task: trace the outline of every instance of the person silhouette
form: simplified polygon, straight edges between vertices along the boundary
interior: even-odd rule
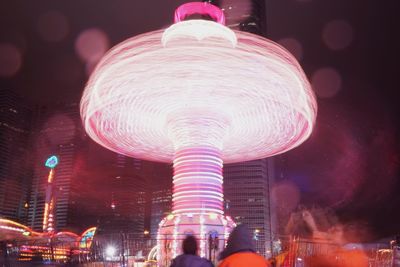
[[[182,248],[183,254],[180,255],[173,259],[172,263],[171,263],[170,267],[214,267],[214,265],[209,261],[208,260],[197,255],[198,248],[197,241],[195,237],[191,235],[189,235],[183,240],[182,244]]]

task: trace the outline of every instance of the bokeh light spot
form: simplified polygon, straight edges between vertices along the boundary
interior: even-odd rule
[[[57,42],[61,41],[68,35],[69,29],[69,25],[66,17],[62,14],[56,11],[48,11],[39,17],[37,24],[37,30],[43,40],[50,42]]]
[[[24,55],[27,50],[28,46],[26,38],[21,32],[10,29],[8,29],[0,32],[2,40],[1,39],[0,43],[7,43],[12,45],[15,46],[22,56]]]
[[[272,198],[273,202],[277,205],[277,207],[281,212],[285,213],[289,213],[295,209],[298,205],[300,200],[300,192],[298,188],[293,182],[289,181],[285,181],[278,184],[272,188]]]
[[[6,43],[0,43],[0,76],[4,76],[7,77],[15,75],[21,67],[22,63],[22,57],[21,53],[14,45]]]
[[[311,80],[312,86],[314,90],[318,97],[323,98],[329,98],[335,96],[339,91],[341,89],[342,81],[340,74],[334,69],[330,67],[326,67],[317,70],[313,75]]]
[[[101,30],[96,28],[92,28],[84,31],[80,33],[80,34],[76,40],[75,45],[75,49],[77,53],[82,60],[86,62],[92,62],[90,63],[98,62],[104,54],[109,48],[109,41],[107,35]]]
[[[97,62],[87,62],[85,66],[85,72],[88,77],[91,75],[97,65]]]
[[[301,44],[297,39],[291,38],[285,38],[278,41],[278,43],[284,47],[290,52],[294,55],[295,58],[299,61],[302,59],[303,55],[303,49]]]
[[[38,145],[43,147],[50,146],[50,147],[59,144],[67,144],[76,137],[77,132],[75,123],[69,116],[61,114],[55,114],[49,118],[43,126],[41,132],[43,133],[40,137],[41,139],[37,141]]]
[[[347,22],[343,20],[335,20],[326,24],[323,30],[322,34],[322,38],[327,47],[333,50],[340,50],[345,48],[349,46],[353,39],[353,29],[351,25]]]

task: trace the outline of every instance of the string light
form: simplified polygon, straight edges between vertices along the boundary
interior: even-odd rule
[[[174,259],[177,255],[178,245],[178,233],[179,235],[178,229],[180,220],[180,216],[179,215],[175,217],[174,224],[173,236],[172,247],[172,256]]]
[[[165,221],[166,220],[162,220],[159,225],[160,227],[158,228],[157,235],[157,248],[158,246],[157,253],[157,259],[161,259],[162,252],[161,249],[162,251],[161,240],[161,230],[160,232],[161,227]],[[166,242],[166,241],[167,240],[163,241]]]
[[[200,255],[201,257],[205,257],[206,241],[205,243],[206,238],[206,234],[205,223],[205,219],[203,214],[200,215],[200,221],[199,219],[200,225]]]

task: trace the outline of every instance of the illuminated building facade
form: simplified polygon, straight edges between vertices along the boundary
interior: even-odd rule
[[[171,166],[167,164],[161,163],[151,162],[147,162],[147,166],[146,175],[144,175],[149,183],[148,191],[149,195],[149,199],[148,214],[150,220],[148,226],[150,236],[154,239],[156,239],[160,221],[164,218],[171,212],[172,208],[172,177]]]
[[[30,167],[31,158],[29,158],[29,140],[31,128],[31,110],[26,102],[15,93],[9,90],[0,89],[0,217],[15,220],[25,224],[27,217],[27,205],[28,194],[31,176]]]
[[[71,212],[70,205],[73,200],[72,195],[77,192],[72,192],[71,188],[74,178],[76,178],[79,171],[78,165],[79,153],[83,146],[83,140],[84,138],[79,121],[79,110],[77,104],[72,103],[67,105],[60,105],[55,108],[40,108],[38,111],[38,116],[35,128],[36,128],[33,140],[34,148],[34,171],[28,215],[28,226],[37,231],[43,230],[43,224],[45,215],[46,197],[46,191],[48,187],[48,181],[49,169],[44,164],[50,155],[56,155],[60,160],[53,178],[54,210],[54,216],[53,220],[55,221],[54,230],[60,231],[68,227],[69,221],[74,219],[69,215]]]
[[[120,154],[114,154],[114,162],[111,167],[112,171],[106,181],[102,181],[108,184],[108,193],[106,196],[106,203],[107,209],[100,218],[100,231],[103,233],[110,233],[110,234],[123,232],[131,235],[132,237],[137,238],[142,236],[145,229],[146,190],[146,182],[141,175],[142,163],[140,160],[130,158]]]
[[[151,208],[150,229],[150,233],[152,238],[156,238],[159,226],[159,224],[163,218],[167,217],[170,212],[171,212],[172,204],[172,194],[171,187],[170,187],[166,189],[162,189],[151,192]]]
[[[252,232],[257,251],[267,257],[271,255],[271,243],[274,237],[275,229],[275,210],[270,198],[270,189],[275,177],[274,166],[274,158],[269,158],[250,161],[241,163],[227,164],[224,167],[224,184],[225,206],[225,212],[231,216],[235,222],[246,224]]]

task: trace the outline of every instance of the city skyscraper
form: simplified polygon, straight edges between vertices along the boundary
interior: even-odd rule
[[[275,208],[271,200],[271,188],[275,178],[275,166],[273,158],[268,158],[239,163],[224,165],[224,186],[225,208],[226,214],[231,216],[236,223],[244,223],[252,230],[257,250],[265,256],[270,256],[272,249],[272,243],[276,229],[276,213]],[[226,17],[226,22],[227,26],[233,29],[244,31],[259,35],[266,36],[266,0],[231,1],[233,0],[218,1],[209,0],[206,1],[222,8]]]
[[[151,200],[150,213],[150,235],[154,240],[157,236],[160,221],[164,218],[171,212],[172,206],[172,175],[171,168],[168,164],[158,163],[148,163],[152,165],[152,170],[149,176],[149,191]]]
[[[151,236],[154,240],[157,236],[157,232],[159,227],[159,224],[163,218],[164,218],[170,213],[172,205],[172,192],[171,188],[167,188],[169,189],[162,189],[154,191],[151,192],[151,211],[150,232]]]
[[[29,141],[31,122],[31,109],[25,101],[11,90],[0,89],[0,217],[6,218],[25,223],[27,214],[26,209],[31,175],[30,174]]]
[[[50,108],[42,107],[37,110],[37,118],[35,128],[34,136],[32,140],[34,157],[34,170],[28,216],[28,225],[35,230],[42,230],[43,226],[43,221],[48,170],[44,164],[47,158],[52,155],[56,155],[59,159],[59,164],[55,170],[54,175],[54,189],[55,201],[54,214],[55,226],[56,232],[67,228],[69,218],[71,198],[71,187],[72,181],[79,171],[78,156],[79,150],[82,149],[82,144],[84,137],[82,133],[80,120],[79,109],[76,103],[65,105],[59,105],[58,107]]]
[[[102,181],[108,184],[108,194],[106,194],[106,205],[108,205],[106,213],[100,217],[99,225],[102,232],[112,234],[121,232],[130,234],[137,238],[142,235],[145,229],[146,188],[146,180],[141,176],[142,166],[142,162],[136,159],[133,159],[123,155],[114,153],[114,160],[111,167],[112,171],[108,177],[103,177],[109,181]]]
[[[252,232],[258,252],[263,254],[269,256],[272,248],[271,244],[274,237],[275,227],[274,207],[272,205],[270,196],[271,188],[275,175],[274,168],[274,162],[273,158],[268,158],[233,164],[226,164],[224,167],[224,186],[225,208],[226,214],[231,216],[236,223],[243,223],[247,225]]]

